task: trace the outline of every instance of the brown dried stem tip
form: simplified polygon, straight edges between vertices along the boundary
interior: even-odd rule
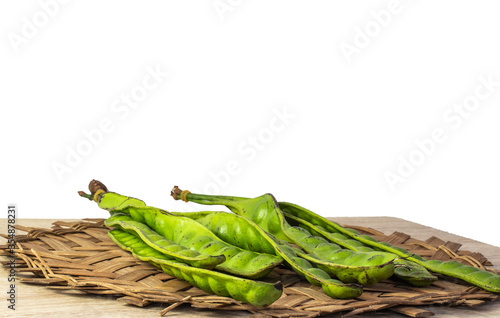
[[[93,179],[89,184],[89,190],[90,190],[92,195],[94,195],[95,194],[97,190],[101,189],[105,191],[106,192],[108,192],[108,190],[106,186],[101,182],[97,180]]]
[[[91,192],[91,194],[86,194],[86,193],[82,191],[78,191],[78,194],[82,197],[84,197],[90,200],[93,200],[95,195],[97,191],[102,190],[101,192],[101,194],[103,190],[106,194],[108,191],[106,186],[101,182],[97,180],[93,179],[89,184],[89,189]]]
[[[88,199],[91,200],[93,199],[93,196],[85,193],[85,192],[82,191],[78,191],[78,193],[80,196]]]
[[[179,200],[181,198],[179,197],[182,191],[182,190],[177,187],[179,186],[174,186],[174,187],[171,191],[171,195],[175,200]]]

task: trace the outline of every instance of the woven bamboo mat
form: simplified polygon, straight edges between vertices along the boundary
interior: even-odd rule
[[[51,230],[16,225],[17,230],[25,231],[27,235],[17,235],[17,247],[14,251],[17,274],[21,282],[44,285],[48,288],[77,290],[86,293],[116,296],[119,301],[141,307],[146,306],[151,303],[163,303],[167,307],[160,312],[162,316],[181,304],[213,310],[236,310],[247,311],[254,317],[313,317],[335,313],[346,317],[366,312],[390,310],[412,317],[428,317],[434,313],[418,306],[440,305],[457,306],[475,306],[483,304],[487,301],[495,300],[498,296],[458,281],[442,277],[430,287],[416,288],[396,281],[388,280],[366,288],[364,293],[356,299],[344,300],[333,299],[324,294],[320,287],[313,286],[292,271],[283,268],[275,269],[267,279],[271,281],[282,280],[284,287],[283,296],[267,308],[254,307],[229,298],[206,294],[201,290],[168,275],[150,264],[137,260],[129,253],[116,246],[107,235],[108,230],[103,224],[104,219],[87,219],[77,222],[54,222]],[[427,258],[446,260],[452,259],[471,265],[493,271],[489,266],[493,265],[480,253],[460,250],[461,245],[453,242],[446,242],[436,237],[432,237],[424,241],[416,240],[399,231],[387,236],[380,232],[370,228],[347,226],[386,242],[403,247],[411,252]],[[0,255],[11,255],[6,245],[0,247]],[[9,262],[2,262],[5,267]]]

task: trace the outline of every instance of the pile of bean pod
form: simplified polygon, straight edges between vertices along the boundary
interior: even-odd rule
[[[90,195],[80,191],[80,196],[93,200],[110,214],[104,225],[114,228],[108,234],[118,246],[132,253],[134,257],[157,266],[170,275],[183,280],[209,293],[228,297],[257,306],[267,306],[281,297],[283,289],[281,282],[276,282],[266,277],[274,268],[279,266],[291,269],[314,285],[321,286],[325,294],[333,298],[355,298],[362,294],[364,285],[372,285],[391,277],[404,281],[414,286],[428,286],[438,279],[432,272],[458,278],[491,292],[500,293],[500,275],[454,261],[428,260],[407,251],[343,227],[295,204],[276,201],[273,195],[267,194],[254,198],[194,194],[175,187],[171,193],[174,199],[201,204],[225,206],[234,213],[208,211],[184,213],[167,211],[147,205],[141,200],[111,192],[99,181],[93,180],[89,185]]]

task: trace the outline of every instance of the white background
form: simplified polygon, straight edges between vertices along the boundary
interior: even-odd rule
[[[202,192],[252,197],[271,191],[279,200],[295,202],[325,216],[396,216],[499,246],[500,171],[499,135],[500,69],[500,6],[497,1],[258,1],[70,1],[66,3],[46,1],[1,1],[0,8],[1,202],[6,218],[8,202],[19,205],[18,224],[25,218],[68,218],[107,217],[107,213],[77,195],[94,178],[103,181],[112,191],[141,198],[151,205],[170,210],[193,210],[206,208],[172,200],[169,193],[173,185]],[[398,175],[402,160],[409,160],[413,152],[415,165],[391,188],[385,177],[388,172]],[[425,156],[414,141],[428,140],[436,129],[444,136],[439,144],[429,145]],[[472,104],[459,124],[453,107],[466,101]],[[146,91],[146,96],[129,110],[122,99]],[[148,68],[162,74],[157,84],[149,77]],[[104,132],[96,132],[103,119],[111,127]],[[489,92],[480,80],[492,82]],[[83,132],[94,132],[90,140]],[[142,86],[145,78],[150,91]]]

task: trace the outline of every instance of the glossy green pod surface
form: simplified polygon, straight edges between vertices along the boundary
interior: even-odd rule
[[[369,236],[360,234],[354,230],[345,228],[336,223],[324,218],[313,212],[297,205],[291,203],[279,202],[280,208],[285,212],[319,226],[331,233],[340,233],[376,249],[393,253],[407,260],[415,263],[424,267],[428,270],[437,273],[461,279],[471,284],[492,292],[500,293],[500,275],[454,261],[427,260],[422,257],[410,253],[406,250],[402,248],[393,246],[385,242],[380,242]]]
[[[160,267],[168,274],[183,280],[203,290],[208,293],[223,296],[228,296],[240,301],[251,304],[255,306],[266,306],[271,304],[282,296],[283,287],[280,282],[274,283],[261,282],[237,277],[222,273],[210,270],[193,267],[186,264],[170,258],[150,247],[138,237],[130,233],[119,230],[111,230],[109,234],[113,241],[122,248],[131,252],[138,259],[155,264]]]
[[[285,261],[294,271],[303,276],[312,284],[322,287],[325,293],[333,298],[353,298],[361,295],[362,291],[361,285],[353,284],[349,284],[333,279],[323,270],[319,268],[315,268],[310,262],[297,255],[295,251],[288,243],[280,241],[271,234],[266,232],[254,222],[246,218],[231,213],[206,211],[207,212],[181,213],[176,214],[189,217],[207,227],[222,239],[231,244],[251,249],[258,252],[274,253],[281,256]],[[242,239],[241,233],[245,233],[252,241]]]
[[[336,244],[332,244],[318,236],[314,236],[303,229],[290,226],[286,221],[278,206],[277,200],[269,193],[256,198],[250,199],[238,197],[202,195],[190,193],[186,195],[186,200],[202,204],[218,204],[226,206],[235,213],[253,221],[263,230],[273,235],[278,239],[296,244],[313,255],[308,261],[315,263],[330,274],[335,276],[345,283],[358,283],[370,285],[391,277],[395,269],[393,261],[396,257],[392,254],[380,252],[360,252],[345,250]],[[319,244],[322,248],[317,248]]]
[[[207,269],[211,269],[225,261],[225,256],[221,254],[216,256],[200,254],[196,251],[187,248],[167,239],[153,230],[148,226],[140,222],[133,220],[129,215],[116,213],[105,221],[105,225],[109,227],[117,227],[124,231],[131,233],[137,236],[150,247],[177,260],[193,266]]]
[[[341,233],[333,233],[326,231],[323,226],[313,224],[305,220],[285,212],[283,212],[287,220],[293,224],[299,225],[310,232],[325,238],[345,248],[356,251],[370,252],[375,251],[373,248],[366,245]],[[437,277],[429,273],[426,268],[414,262],[409,261],[403,258],[397,258],[393,260],[395,266],[394,275],[398,278],[418,287],[428,286],[438,279]],[[389,254],[397,256],[396,254],[390,253]]]
[[[216,269],[220,270],[236,275],[254,279],[260,278],[265,276],[271,272],[273,268],[280,264],[283,260],[279,257],[273,255],[245,250],[232,245],[228,244],[220,239],[208,229],[197,222],[187,218],[173,215],[163,210],[148,206],[139,206],[135,204],[131,206],[125,204],[122,202],[130,202],[130,198],[116,193],[109,192],[101,194],[98,200],[99,206],[104,208],[109,211],[112,215],[119,214],[124,214],[130,216],[135,222],[146,224],[155,232],[163,237],[167,240],[186,248],[191,249],[203,255],[208,255],[216,257],[222,255],[226,258],[223,263],[216,265]]]

